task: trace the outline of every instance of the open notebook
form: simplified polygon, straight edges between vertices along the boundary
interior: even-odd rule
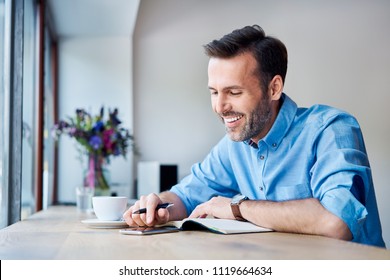
[[[173,226],[181,230],[209,230],[216,233],[227,234],[247,233],[262,232],[268,232],[273,230],[261,227],[253,224],[249,222],[227,219],[205,218],[187,218],[181,221],[172,221],[162,226]]]

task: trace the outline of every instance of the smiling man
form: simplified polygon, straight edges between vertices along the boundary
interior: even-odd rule
[[[141,197],[123,216],[129,225],[149,226],[187,217],[203,217],[209,215],[219,218],[246,220],[258,225],[278,231],[319,235],[383,247],[381,227],[369,163],[362,134],[358,122],[350,114],[328,106],[316,105],[309,108],[299,108],[283,91],[287,67],[287,49],[280,40],[267,36],[261,28],[257,25],[244,27],[206,45],[205,50],[209,58],[208,73],[212,107],[225,126],[227,134],[210,152],[206,158],[192,167],[191,173],[169,191]],[[157,205],[166,202],[175,203],[172,208],[155,210]],[[141,208],[147,208],[146,213],[140,214],[132,213]]]

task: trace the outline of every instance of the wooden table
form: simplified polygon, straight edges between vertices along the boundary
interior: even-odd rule
[[[94,260],[105,259],[120,260],[135,259],[142,260],[159,259],[194,260],[217,259],[221,260],[264,259],[272,260],[283,259],[385,259],[390,260],[390,250],[317,236],[272,232],[230,235],[222,235],[204,231],[186,231],[165,234],[145,236],[130,236],[120,234],[118,229],[96,229],[90,228],[80,222],[81,220],[96,217],[92,214],[80,213],[73,206],[53,206],[46,210],[36,213],[27,219],[0,230],[0,260],[13,259],[19,260],[32,259],[50,260],[51,259],[71,260],[87,259]]]

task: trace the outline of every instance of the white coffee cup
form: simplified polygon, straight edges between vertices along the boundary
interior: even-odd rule
[[[104,221],[116,221],[121,219],[124,212],[125,212],[127,205],[127,197],[102,196],[94,196],[92,199],[93,209],[98,219]]]

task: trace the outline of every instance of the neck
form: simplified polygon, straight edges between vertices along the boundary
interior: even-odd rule
[[[258,142],[259,141],[265,137],[271,129],[277,117],[280,110],[282,104],[282,100],[278,100],[276,101],[272,101],[271,106],[271,117],[268,123],[260,133],[256,136],[252,138],[250,139],[257,144]]]

